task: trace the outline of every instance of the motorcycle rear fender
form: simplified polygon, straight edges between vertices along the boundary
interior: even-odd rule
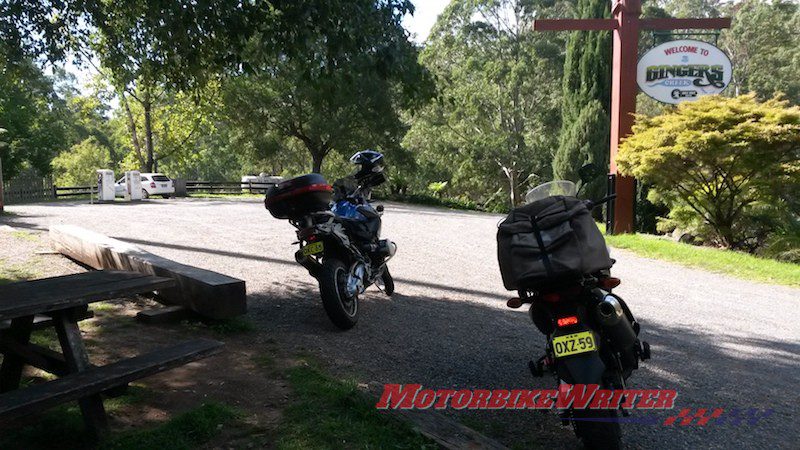
[[[579,354],[556,360],[556,368],[559,378],[570,384],[602,384],[602,377],[606,368],[598,352],[594,352]]]
[[[598,334],[585,325],[580,325],[566,330],[558,329],[551,337],[551,343],[553,338],[558,336],[580,332],[589,331],[593,332],[598,350],[590,352],[555,359],[556,363],[556,370],[559,378],[570,384],[602,384],[602,377],[606,369],[606,367],[601,358],[599,352],[600,343],[598,338]]]

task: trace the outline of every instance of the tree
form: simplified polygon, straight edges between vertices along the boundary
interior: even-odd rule
[[[56,184],[70,186],[92,185],[96,181],[96,170],[114,167],[108,147],[100,142],[96,137],[92,136],[75,145],[67,151],[62,152],[51,161]]]
[[[3,175],[6,180],[13,178],[23,167],[30,167],[42,174],[49,174],[49,164],[52,157],[67,146],[69,112],[64,101],[55,93],[52,81],[29,59],[17,60],[3,57],[2,45],[0,47],[0,128],[7,130],[3,138],[7,145],[0,149],[0,158],[3,162]]]
[[[800,180],[800,107],[790,107],[787,101],[775,98],[761,103],[752,95],[729,98],[708,95],[695,102],[684,102],[674,109],[656,117],[638,117],[633,134],[621,146],[618,162],[621,171],[652,184],[655,197],[670,206],[672,219],[686,227],[693,227],[719,245],[729,248],[756,250],[775,229],[775,219],[787,210]]]
[[[609,132],[611,73],[611,37],[608,31],[574,31],[570,35],[567,45],[563,82],[562,123],[558,147],[553,162],[553,175],[555,179],[561,179],[578,181],[578,169],[589,161],[600,167],[607,167],[610,141]],[[581,18],[591,18],[610,17],[610,2],[603,0],[578,0],[577,15]],[[601,193],[606,180],[598,180],[587,187],[586,193],[591,196],[596,196]]]
[[[800,5],[796,2],[780,0],[771,3],[760,0],[746,0],[736,6],[731,29],[724,33],[721,44],[732,60],[733,66],[732,92],[736,94],[742,93],[755,92],[759,99],[766,100],[780,92],[786,94],[786,98],[796,105],[800,103],[800,35],[797,31],[800,27]]]
[[[548,177],[554,130],[558,125],[557,107],[559,96],[556,80],[560,79],[562,61],[560,40],[531,31],[532,20],[548,8],[548,2],[510,0],[452,1],[435,24],[421,60],[437,79],[437,99],[415,117],[405,145],[414,151],[423,167],[433,178],[426,181],[423,187],[430,182],[449,181],[447,190],[478,193],[487,204],[505,191],[508,204],[515,205],[522,200],[521,189],[532,180],[542,180]]]
[[[290,18],[300,14],[318,17],[312,33],[305,33],[305,40],[300,49],[289,52],[263,53],[264,42],[261,37],[252,39],[248,50],[248,71],[230,78],[226,84],[225,99],[231,122],[255,135],[261,134],[260,140],[275,142],[288,138],[302,145],[311,157],[311,171],[321,172],[324,159],[331,151],[349,152],[366,147],[376,147],[386,150],[397,149],[404,129],[398,115],[399,109],[410,105],[425,93],[426,74],[417,62],[417,51],[409,41],[400,23],[401,18],[411,7],[408,1],[375,2],[371,0],[360,0],[347,2],[307,2],[305,13],[287,5],[283,12]]]

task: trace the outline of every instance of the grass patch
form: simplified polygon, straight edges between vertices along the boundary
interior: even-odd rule
[[[715,272],[722,273],[749,280],[793,286],[800,286],[800,264],[796,264],[767,259],[736,251],[697,246],[671,241],[654,236],[639,234],[624,234],[620,235],[606,236],[608,244],[617,248],[628,249],[641,256],[674,262]]]
[[[37,276],[37,271],[33,269],[34,264],[14,265],[6,264],[4,260],[0,259],[0,285],[18,281],[28,280]]]
[[[0,448],[7,449],[42,449],[57,448],[66,450],[92,448],[93,444],[91,436],[86,432],[81,414],[77,403],[70,403],[53,409],[45,413],[32,425],[5,430],[0,435]],[[127,405],[139,403],[146,393],[146,389],[139,386],[131,385],[124,396],[104,400],[104,405],[107,411],[112,413]],[[122,449],[131,448],[170,448],[155,444],[148,447],[140,445],[128,446],[117,446],[119,441],[129,440],[126,434],[113,435],[108,442],[101,444],[100,448],[118,448]],[[140,436],[148,436],[153,430],[137,431]],[[158,428],[169,426],[180,418],[179,416]],[[165,440],[164,445],[171,445],[172,441]],[[189,446],[174,448],[191,448]],[[186,413],[193,414],[197,410]]]
[[[123,433],[102,444],[99,448],[112,450],[167,449],[173,450],[182,449],[193,449],[207,442],[219,434],[225,426],[235,421],[237,414],[229,407],[217,404],[209,403],[175,417],[163,424],[148,430],[134,430]]]
[[[240,199],[244,198],[255,199],[263,199],[265,196],[265,194],[255,194],[245,193],[241,194],[223,193],[193,193],[188,195],[191,198],[206,198],[229,199]]]
[[[11,234],[14,238],[26,240],[28,241],[35,242],[39,240],[39,236],[35,234],[25,231],[13,231]]]
[[[299,366],[289,370],[288,378],[295,394],[295,400],[284,412],[284,418],[276,448],[283,449],[372,448],[439,448],[434,443],[412,429],[410,425],[396,417],[380,413],[374,408],[375,401],[358,390],[355,382],[334,380],[312,366]]]

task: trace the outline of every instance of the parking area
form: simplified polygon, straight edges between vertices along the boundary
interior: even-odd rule
[[[260,331],[286,347],[309,352],[339,374],[354,377],[378,393],[384,383],[419,383],[432,388],[552,388],[552,378],[532,379],[526,363],[542,354],[543,339],[522,310],[509,310],[497,265],[495,239],[498,215],[387,203],[383,234],[398,243],[399,251],[389,265],[397,283],[397,294],[389,299],[373,288],[364,299],[359,324],[351,331],[339,332],[329,323],[320,303],[315,282],[293,259],[295,232],[288,222],[272,219],[258,199],[154,199],[141,203],[90,204],[71,202],[10,206],[0,223],[40,233],[59,223],[79,225],[138,245],[155,254],[246,280],[251,318]],[[631,380],[631,388],[678,390],[677,408],[773,408],[775,414],[753,426],[676,426],[623,424],[623,440],[629,448],[669,448],[707,446],[714,448],[790,448],[800,439],[800,422],[796,418],[797,373],[800,368],[800,289],[766,285],[638,257],[629,252],[612,251],[618,262],[613,273],[624,281],[617,291],[626,300],[642,324],[643,337],[652,344],[653,356]],[[546,442],[547,447],[573,448],[579,445],[569,429],[561,428],[555,415],[532,411],[450,412],[468,424],[489,424],[484,431],[511,447],[516,442]],[[663,418],[679,411],[653,413]]]

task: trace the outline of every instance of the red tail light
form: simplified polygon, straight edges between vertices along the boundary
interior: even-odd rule
[[[598,282],[598,286],[606,290],[610,290],[620,285],[622,281],[618,278],[612,277],[605,278],[601,278]]]
[[[557,323],[558,327],[565,327],[578,324],[578,320],[577,316],[566,316],[568,317],[564,317],[557,319]]]
[[[310,235],[305,239],[309,242],[313,242],[317,240],[317,236],[315,235]]]
[[[151,182],[150,185],[150,187],[154,189],[156,188],[156,184],[155,182]]]

